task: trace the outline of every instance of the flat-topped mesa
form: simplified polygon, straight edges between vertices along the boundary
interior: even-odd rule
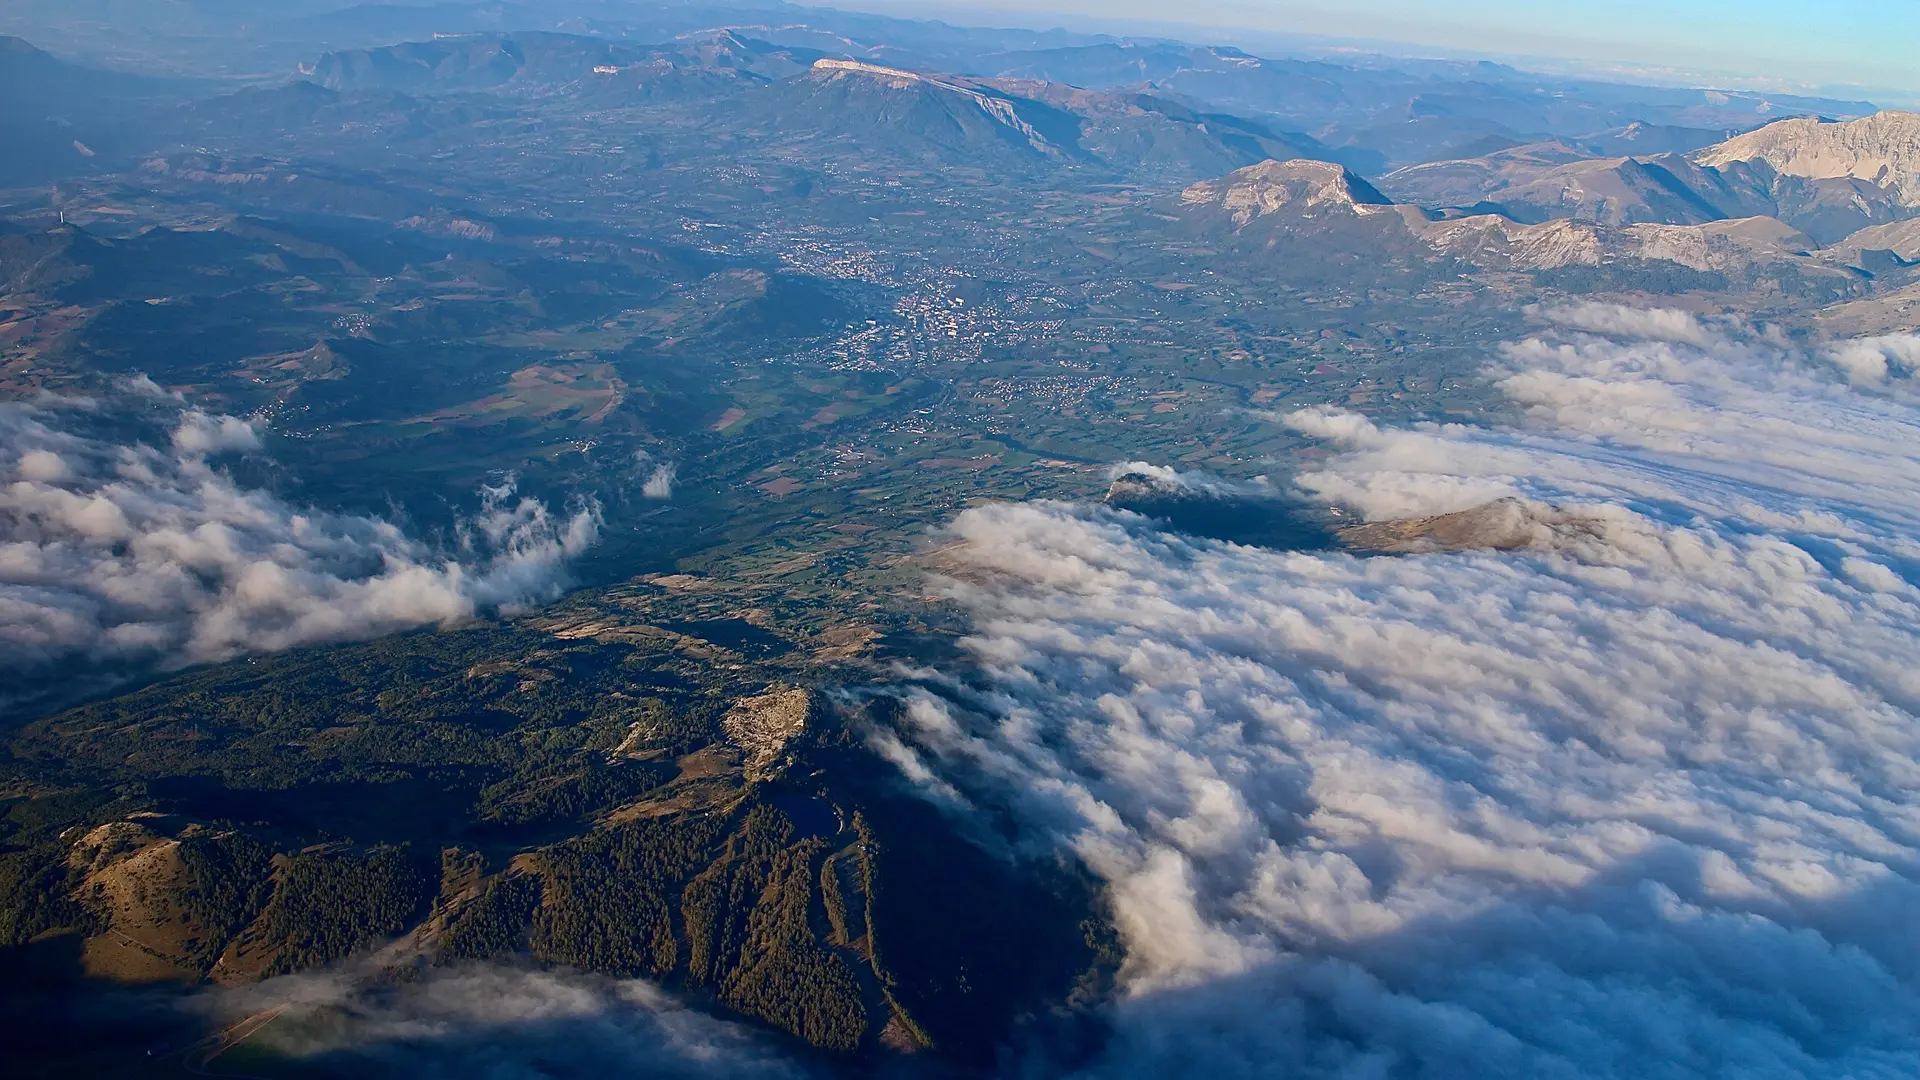
[[[940,85],[940,80],[918,73],[859,61],[823,58],[816,61],[812,66],[812,71],[816,74],[829,76],[834,73],[844,73],[859,74],[894,81],[903,86],[913,83],[922,82]]]
[[[1920,113],[1885,111],[1851,122],[1832,122],[1810,117],[1782,120],[1699,151],[1693,157],[1699,164],[1718,167],[1738,162],[1763,161],[1782,174],[1815,179],[1858,179],[1895,191],[1906,206],[1920,207]]]
[[[826,79],[857,77],[876,79],[894,89],[906,89],[917,84],[962,96],[971,101],[992,118],[1019,133],[1037,150],[1050,155],[1059,155],[1061,151],[1020,115],[1012,101],[950,79],[857,61],[822,58],[814,63],[811,72],[813,76]]]
[[[1289,208],[1309,213],[1324,209],[1364,216],[1392,207],[1392,203],[1369,184],[1337,163],[1300,159],[1289,161],[1268,160],[1236,171],[1220,179],[1193,184],[1183,192],[1182,201],[1185,206],[1215,205],[1231,213],[1237,226],[1245,226],[1257,218]]]

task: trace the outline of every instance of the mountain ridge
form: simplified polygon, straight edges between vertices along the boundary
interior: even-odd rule
[[[1879,118],[1837,125],[1786,119],[1687,154],[1596,156],[1574,141],[1550,141],[1501,150],[1476,158],[1424,163],[1397,170],[1380,179],[1379,188],[1396,199],[1430,207],[1495,212],[1527,224],[1562,218],[1618,227],[1645,224],[1692,225],[1757,216],[1775,217],[1829,245],[1861,229],[1902,220],[1920,211],[1920,115],[1881,113]]]
[[[1816,179],[1851,179],[1869,182],[1895,191],[1905,207],[1920,208],[1920,113],[1887,110],[1850,122],[1829,122],[1816,117],[1782,120],[1697,152],[1694,159],[1704,166],[1721,167],[1738,162],[1764,161],[1783,174]]]
[[[1392,200],[1337,163],[1298,160],[1265,162],[1188,186],[1178,197],[1178,210],[1195,224],[1218,223],[1266,249],[1282,246],[1287,237],[1317,233],[1328,221],[1370,219],[1385,221],[1384,231],[1341,234],[1356,245],[1390,244],[1377,253],[1381,259],[1405,256],[1404,241],[1413,241],[1434,260],[1451,260],[1479,270],[1536,272],[1663,264],[1702,274],[1754,275],[1776,266],[1831,290],[1846,291],[1863,278],[1904,271],[1920,253],[1920,220],[1869,227],[1824,245],[1788,222],[1761,213],[1686,222],[1646,220],[1612,222],[1559,217],[1527,222],[1489,208],[1431,209]]]

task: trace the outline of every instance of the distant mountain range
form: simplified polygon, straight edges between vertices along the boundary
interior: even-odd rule
[[[1564,84],[1492,63],[1473,64],[1346,67],[1327,62],[1256,57],[1236,49],[1150,43],[1116,43],[986,55],[968,69],[971,74],[1056,81],[1096,89],[1129,87],[1191,99],[1213,109],[1259,117],[1309,132],[1368,173],[1419,161],[1473,156],[1549,138],[1619,140],[1612,153],[1645,153],[1694,149],[1782,115],[1862,116],[1875,111],[1868,103],[1726,91],[1675,90],[1588,82]]]
[[[1695,150],[1783,115],[1864,116],[1875,111],[1870,103],[1718,91],[1676,90],[1594,83],[1564,85],[1496,64],[1347,67],[1316,61],[1262,58],[1229,48],[1157,43],[1079,41],[1049,48],[1006,48],[1036,35],[951,29],[880,43],[836,30],[841,15],[814,12],[804,21],[752,20],[725,24],[735,41],[804,61],[831,59],[995,83],[1042,84],[1174,101],[1195,114],[1239,116],[1245,122],[1311,139],[1316,153],[1368,174],[1433,160],[1473,157],[1540,142],[1564,140],[1597,154],[1652,154]],[[434,87],[443,91],[567,80],[595,67],[657,61],[662,47],[637,45],[633,34],[602,28],[592,36],[488,29],[516,24],[495,4],[467,10],[395,9],[406,28],[437,30],[432,41],[332,52],[305,68],[333,89]],[[574,31],[589,27],[547,18],[537,22]],[[773,79],[793,72],[738,68]],[[713,34],[673,34],[682,42]]]
[[[1752,120],[1796,102],[1720,93],[1592,86],[1590,101],[1528,91],[1519,73],[1488,65],[1446,85],[1431,74],[1383,74],[1299,61],[1270,61],[1228,49],[1120,44],[1004,51],[977,60],[990,74],[949,74],[850,57],[809,28],[765,27],[766,39],[728,29],[652,46],[558,33],[475,34],[326,54],[302,71],[338,99],[293,89],[291,107],[343,111],[380,94],[415,94],[402,109],[425,115],[435,97],[489,91],[542,94],[607,107],[685,102],[704,126],[758,142],[908,165],[1029,170],[1090,167],[1131,183],[1180,183],[1226,175],[1186,191],[1184,214],[1217,205],[1240,231],[1279,211],[1295,230],[1342,207],[1362,215],[1390,206],[1392,226],[1427,249],[1486,268],[1538,270],[1636,260],[1714,272],[1786,261],[1815,276],[1900,269],[1912,246],[1868,231],[1920,215],[1920,117],[1884,112],[1845,122],[1793,117],[1749,130]],[[1353,124],[1377,122],[1402,132],[1478,131],[1485,153],[1393,168],[1370,184],[1359,176],[1388,155],[1361,140]],[[1347,117],[1306,133],[1216,108],[1224,102],[1261,114]],[[1521,129],[1559,131],[1555,137],[1512,145],[1508,137]]]
[[[577,35],[537,32],[462,35],[374,48],[329,52],[301,70],[301,75],[327,88],[345,92],[400,90],[441,93],[489,89],[555,86],[617,74],[627,76],[617,82],[626,86],[636,77],[652,86],[679,78],[708,93],[723,92],[741,82],[766,82],[806,72],[823,55],[817,51],[779,46],[723,31],[706,36],[655,46],[642,46]]]
[[[599,35],[543,31],[434,34],[427,40],[322,53],[283,88],[252,88],[140,120],[148,103],[191,95],[190,85],[88,70],[8,38],[0,48],[0,84],[20,106],[0,120],[17,152],[0,165],[0,182],[27,183],[127,162],[129,155],[196,147],[234,135],[367,129],[402,137],[475,122],[489,110],[487,94],[534,95],[588,109],[683,108],[683,121],[765,145],[921,166],[1030,170],[1089,169],[1118,183],[1180,185],[1261,165],[1221,191],[1274,182],[1263,162],[1332,162],[1341,177],[1377,176],[1353,205],[1423,207],[1420,222],[1396,210],[1422,238],[1479,262],[1587,262],[1617,248],[1706,265],[1740,252],[1822,248],[1899,251],[1849,240],[1864,230],[1906,222],[1920,209],[1920,116],[1880,112],[1844,122],[1798,116],[1753,128],[1753,122],[1798,106],[1864,111],[1864,103],[1583,84],[1578,94],[1550,91],[1536,78],[1495,65],[1378,69],[1256,57],[1233,49],[1122,41],[1035,47],[1033,36],[928,32],[919,39],[963,74],[914,65],[909,46],[872,47],[808,22],[778,24],[742,8],[754,31],[721,28],[651,45]],[[485,10],[414,8],[393,17],[463,25]],[[377,12],[357,9],[315,18],[372,20]],[[1725,225],[1758,217],[1780,223],[1780,229]],[[1476,153],[1424,158],[1464,146]]]
[[[1035,130],[1068,116],[1078,135],[1057,127],[1045,139],[1058,162],[1106,164],[1138,180],[1191,180],[1271,158],[1332,160],[1374,178],[1429,162],[1487,160],[1503,191],[1554,167],[1592,160],[1690,153],[1784,116],[1859,118],[1875,112],[1870,103],[1733,91],[1668,89],[1550,78],[1499,65],[1355,57],[1351,63],[1256,56],[1233,48],[1050,32],[979,29],[766,2],[613,4],[596,0],[354,5],[308,0],[271,7],[207,0],[143,6],[122,0],[24,0],[0,15],[0,27],[46,26],[68,51],[92,47],[113,61],[218,68],[247,80],[274,66],[342,94],[570,93],[596,106],[707,101],[806,76],[820,60],[846,61],[928,77],[1014,102],[1014,111]],[[78,124],[94,137],[76,140],[98,155],[117,144],[108,128],[131,109],[88,109],[84,102],[124,93],[124,77],[103,77],[64,98],[21,57],[0,52],[0,84],[21,83],[8,123],[36,127],[11,137],[22,152],[0,170],[0,183],[23,182],[99,167],[53,129]],[[1823,239],[1881,219],[1846,212],[1844,184],[1778,191],[1762,176],[1736,180],[1737,195],[1716,197],[1711,213],[1788,212]],[[942,114],[888,108],[848,113],[846,127],[874,142],[898,134],[913,161],[952,147],[975,147],[947,117],[916,133],[909,118]],[[1563,214],[1544,193],[1494,200],[1465,180],[1408,175],[1382,187],[1397,198],[1426,203],[1500,202],[1516,219],[1538,221]],[[748,127],[804,116],[847,88],[807,83],[792,92],[813,105],[766,93],[732,124]],[[1603,177],[1598,166],[1580,184],[1638,192],[1658,203],[1662,176]],[[190,116],[127,124],[133,141],[172,134],[193,145]],[[1677,204],[1670,203],[1620,218],[1623,223],[1675,219]],[[979,147],[999,156],[999,133]],[[41,93],[53,93],[58,107],[40,108]],[[1840,210],[1833,222],[1816,220],[1830,206]]]
[[[688,103],[704,125],[786,145],[841,145],[883,158],[923,164],[946,163],[1021,168],[1079,165],[1102,167],[1138,181],[1165,176],[1179,183],[1273,158],[1339,159],[1343,156],[1309,136],[1230,114],[1211,112],[1176,97],[1133,90],[1095,91],[1041,80],[958,76],[898,68],[722,31],[663,45],[639,46],[561,34],[481,34],[326,54],[302,69],[303,77],[343,97],[336,112],[358,96],[403,93],[419,97],[413,108],[427,110],[430,97],[489,91],[557,95],[597,108]],[[288,91],[301,108],[317,103],[309,91]]]
[[[1783,272],[1815,287],[1883,276],[1904,282],[1920,264],[1920,201],[1912,196],[1920,145],[1920,115],[1885,113],[1847,123],[1788,120],[1687,154],[1587,159],[1567,144],[1548,144],[1397,171],[1377,188],[1337,165],[1311,161],[1265,162],[1185,189],[1179,209],[1192,226],[1232,237],[1243,249],[1275,249],[1338,226],[1351,232],[1363,223],[1375,248],[1385,253],[1417,240],[1439,256],[1488,270],[1549,270],[1672,266],[1696,272],[1745,276]]]

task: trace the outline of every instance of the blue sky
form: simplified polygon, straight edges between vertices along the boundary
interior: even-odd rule
[[[1006,25],[1057,26],[1063,19],[1160,22],[1208,28],[1350,37],[1496,55],[1560,58],[1627,70],[1670,71],[1675,77],[1726,76],[1785,89],[1854,86],[1920,92],[1920,0],[1585,0],[1576,4],[1545,0],[1069,0],[825,0],[833,5],[908,15],[928,13]]]

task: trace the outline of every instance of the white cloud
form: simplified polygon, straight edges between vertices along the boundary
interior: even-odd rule
[[[71,471],[58,454],[44,450],[36,450],[20,455],[17,464],[19,475],[24,480],[43,483],[57,483],[71,478]]]
[[[1689,338],[1682,316],[1633,318],[1607,308],[1505,350],[1496,373],[1521,422],[1505,430],[1433,425],[1398,431],[1325,409],[1289,418],[1344,451],[1299,482],[1308,493],[1382,517],[1459,509],[1510,496],[1578,514],[1592,543],[1531,551],[1370,558],[1257,549],[1168,536],[1108,510],[1050,504],[976,507],[952,525],[964,572],[944,587],[973,613],[977,685],[927,684],[904,713],[895,755],[932,782],[1012,804],[1038,844],[1068,844],[1109,884],[1128,955],[1114,1044],[1093,1075],[1230,1077],[1910,1077],[1920,1068],[1920,668],[1920,409],[1903,379],[1869,392],[1840,380],[1825,359],[1728,323]]]
[[[378,519],[304,511],[263,492],[241,488],[206,459],[208,454],[256,449],[259,437],[246,421],[158,403],[144,418],[67,409],[57,403],[0,405],[0,669],[27,674],[69,661],[169,667],[318,642],[358,639],[537,603],[558,595],[567,561],[595,542],[600,515],[590,507],[557,519],[538,501],[514,498],[510,487],[487,492],[482,513],[469,524],[459,559],[439,554]],[[153,428],[156,415],[162,424],[149,441],[119,442],[130,424]]]
[[[1204,472],[1183,472],[1170,467],[1142,461],[1132,461],[1113,465],[1109,468],[1108,477],[1112,483],[1136,488],[1143,494],[1150,493],[1169,496],[1202,496],[1229,499],[1257,498],[1270,500],[1275,494],[1267,477],[1259,475],[1248,481],[1239,481]]]
[[[1838,343],[1829,347],[1826,353],[1828,359],[1848,375],[1855,384],[1874,385],[1884,383],[1891,373],[1910,376],[1920,369],[1920,335],[1902,334],[1859,339]]]
[[[489,1077],[505,1080],[559,1076],[618,1076],[652,1078],[797,1078],[811,1075],[755,1031],[693,1010],[651,983],[492,966],[430,970],[413,979],[390,984],[372,973],[354,971],[288,976],[250,987],[211,992],[197,1003],[223,1023],[272,1009],[285,1010],[249,1040],[248,1045],[336,1075],[367,1073],[435,1078]]]
[[[661,464],[655,468],[644,483],[642,493],[645,498],[656,500],[671,499],[677,472],[673,464]]]
[[[645,472],[646,477],[641,483],[641,497],[650,500],[671,500],[677,476],[677,467],[675,463],[657,461],[652,454],[645,450],[639,450],[634,453],[635,475]]]
[[[181,392],[168,390],[157,384],[151,377],[144,373],[139,373],[121,382],[121,389],[139,396],[184,403],[185,398]]]
[[[233,416],[214,416],[197,409],[190,409],[182,416],[172,435],[173,447],[182,454],[203,455],[211,453],[252,451],[260,449],[261,444],[257,433],[249,422]]]
[[[1713,342],[1718,335],[1693,314],[1672,309],[1644,309],[1604,302],[1530,308],[1529,312],[1565,328],[1620,338],[1639,339],[1705,346]]]

